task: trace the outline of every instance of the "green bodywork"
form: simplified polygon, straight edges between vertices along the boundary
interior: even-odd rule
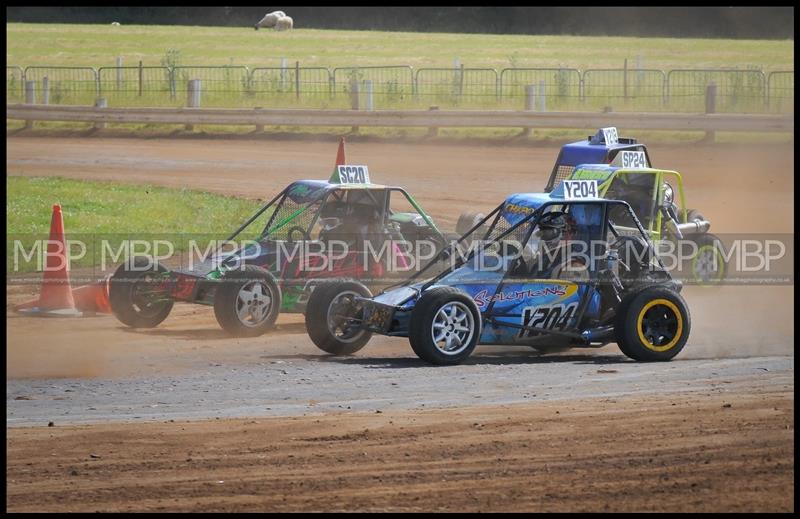
[[[646,229],[654,241],[662,238],[664,224],[662,212],[658,210],[662,203],[664,196],[664,183],[669,182],[673,187],[673,191],[677,194],[676,204],[679,208],[679,215],[684,223],[687,219],[687,209],[682,179],[681,175],[677,171],[648,168],[635,169],[613,168],[604,166],[602,168],[578,167],[567,179],[572,180],[597,180],[598,182],[600,196],[605,197],[608,190],[616,179],[624,182],[624,176],[629,174],[642,175],[653,175],[653,184],[656,188],[653,192],[652,202],[653,214],[647,215],[636,215],[648,222]]]

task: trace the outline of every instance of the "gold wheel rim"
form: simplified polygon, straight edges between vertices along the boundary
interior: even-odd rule
[[[682,337],[683,323],[681,312],[675,304],[667,299],[659,298],[648,302],[639,313],[637,321],[637,330],[640,341],[647,348],[656,352],[664,352],[674,347]],[[652,343],[645,335],[643,324],[644,318],[647,312],[652,308],[659,305],[664,306],[670,310],[675,317],[677,322],[677,327],[674,336],[667,344],[659,346]]]

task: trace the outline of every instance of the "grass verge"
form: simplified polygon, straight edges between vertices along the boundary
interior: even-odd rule
[[[157,240],[170,241],[176,253],[187,251],[190,246],[189,239],[197,239],[202,251],[207,240],[223,240],[262,205],[264,201],[239,198],[186,189],[175,189],[145,185],[133,185],[68,179],[57,177],[29,177],[7,176],[7,273],[22,273],[40,270],[41,254],[29,255],[37,243],[48,239],[53,204],[61,204],[67,239],[74,241],[70,248],[74,267],[95,267],[103,264],[103,260],[113,259],[127,240],[143,240],[135,250],[142,252],[146,242],[152,244]],[[166,244],[162,244],[162,252],[169,249]],[[83,255],[79,241],[86,247]]]

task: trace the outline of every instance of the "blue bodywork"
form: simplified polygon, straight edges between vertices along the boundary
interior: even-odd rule
[[[598,131],[594,136],[562,146],[545,189],[548,193],[563,179],[568,177],[576,167],[582,164],[610,164],[619,150],[636,150],[643,151],[647,157],[647,164],[650,165],[650,159],[645,145],[637,143],[636,139],[628,138],[619,138],[618,143],[606,144],[602,131]]]
[[[542,339],[541,335],[534,337],[519,328],[528,324],[539,307],[559,307],[559,314],[565,318],[555,329],[572,330],[577,327],[578,309],[580,302],[588,295],[588,301],[582,317],[592,319],[597,318],[601,309],[601,296],[595,287],[588,284],[550,278],[519,278],[507,276],[514,257],[501,257],[486,262],[482,254],[476,254],[470,260],[439,278],[432,284],[421,282],[396,288],[365,301],[367,329],[395,336],[407,336],[411,313],[422,292],[440,286],[454,287],[468,294],[475,302],[484,319],[479,344],[525,344]],[[521,222],[544,205],[563,200],[561,192],[548,193],[520,193],[509,196],[500,207],[496,222],[506,221],[508,228]],[[582,238],[599,235],[603,227],[603,201],[599,200],[597,204],[591,203],[570,205],[570,214]],[[369,322],[372,313],[388,317]],[[513,326],[504,326],[505,322]]]

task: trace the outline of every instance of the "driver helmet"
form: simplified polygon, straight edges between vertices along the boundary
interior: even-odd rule
[[[539,228],[536,233],[541,240],[549,245],[559,242],[562,237],[566,228],[566,221],[563,215],[557,216],[545,219],[539,223]]]

